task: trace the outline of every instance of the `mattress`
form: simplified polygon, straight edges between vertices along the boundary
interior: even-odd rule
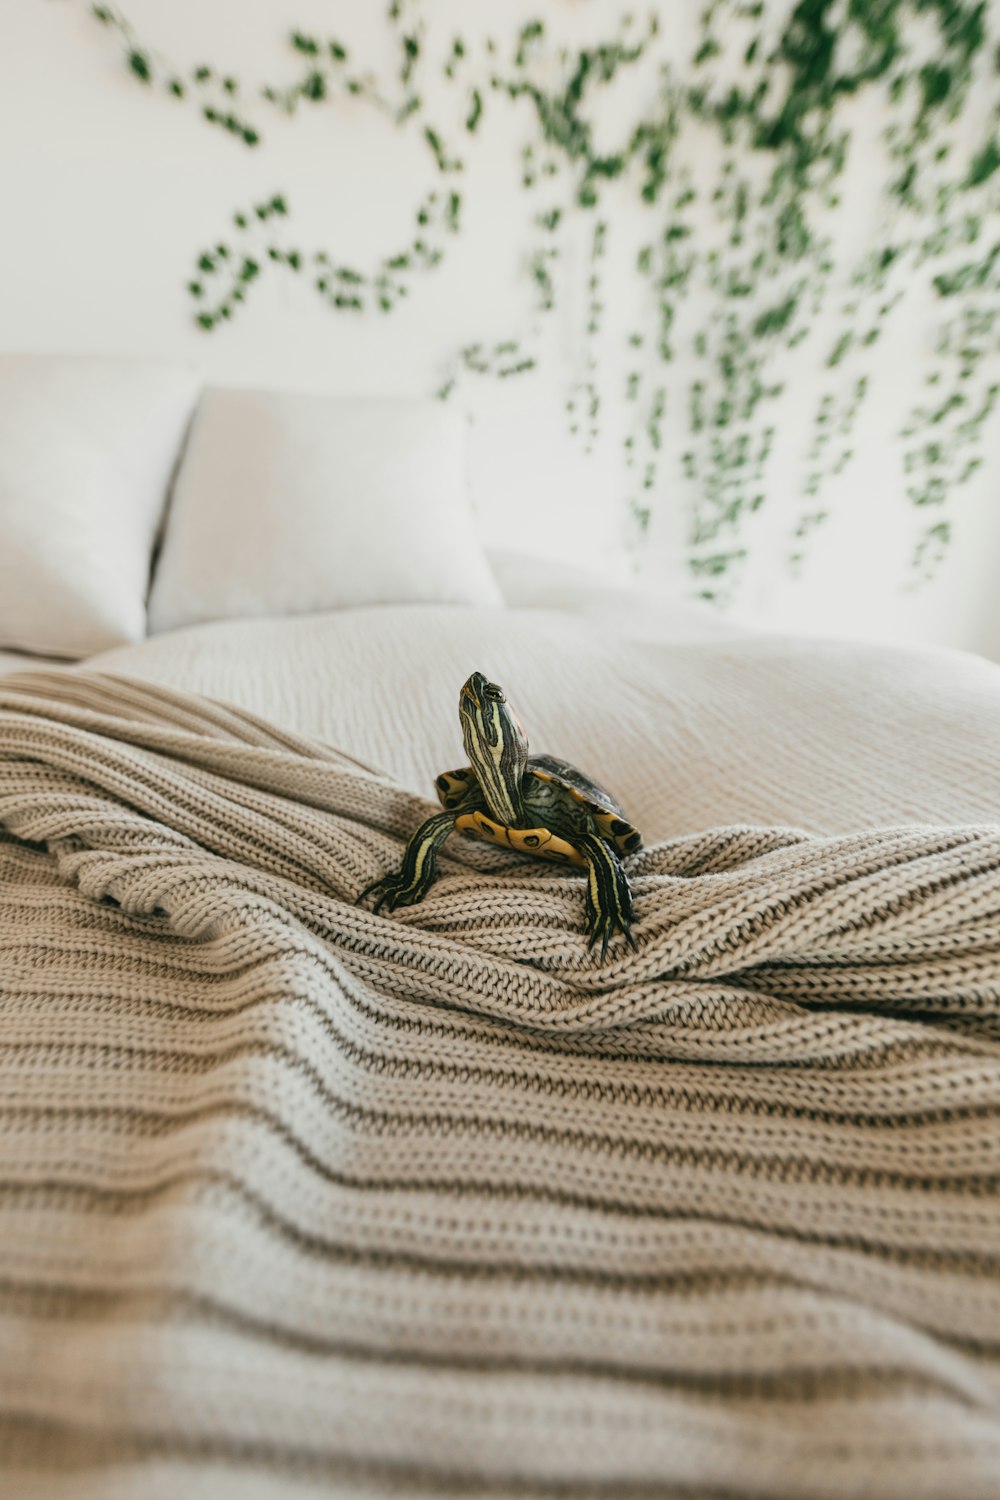
[[[650,841],[730,823],[776,823],[824,833],[899,822],[969,822],[990,818],[996,805],[995,715],[1000,695],[1000,667],[959,652],[771,636],[722,624],[714,613],[643,603],[632,611],[613,596],[588,591],[574,608],[385,607],[277,620],[227,622],[175,632],[93,657],[88,666],[218,698],[343,750],[421,796],[432,796],[435,775],[464,762],[457,710],[459,688],[472,670],[480,670],[507,689],[528,732],[531,750],[570,759],[611,789]]]

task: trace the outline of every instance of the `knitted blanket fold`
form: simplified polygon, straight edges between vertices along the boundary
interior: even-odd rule
[[[893,827],[825,838],[788,828],[721,827],[647,848],[629,863],[638,917],[636,955],[616,939],[603,966],[586,953],[581,876],[453,838],[426,901],[389,917],[353,904],[360,888],[393,865],[428,805],[346,756],[222,705],[122,678],[67,669],[0,680],[0,1493],[79,1500],[401,1494],[996,1498],[1000,1481],[1000,827]]]

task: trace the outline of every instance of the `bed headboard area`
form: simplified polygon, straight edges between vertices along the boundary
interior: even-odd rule
[[[347,463],[335,422],[313,446],[299,429],[299,393],[391,405],[358,407],[356,438],[389,454],[416,442],[408,472],[435,475],[446,429],[464,427],[464,482],[479,544],[559,557],[778,628],[932,641],[1000,654],[993,562],[1000,544],[1000,262],[994,236],[1000,197],[1000,22],[996,8],[973,3],[836,6],[824,0],[730,0],[629,11],[621,0],[555,0],[490,10],[450,0],[402,0],[363,6],[340,0],[85,3],[26,0],[0,55],[0,145],[8,231],[0,243],[0,337],[8,353],[122,358],[189,367],[209,394],[190,435],[200,472],[179,475],[176,535],[200,546],[219,526],[209,499],[226,436],[237,433],[244,480],[260,475],[265,430],[307,490],[319,465]],[[129,528],[154,525],[168,427],[183,421],[183,376],[150,392],[150,432],[120,433],[122,466],[142,449]],[[439,509],[457,482],[454,469],[440,488],[424,480],[425,526],[409,585],[430,587],[434,558],[451,582],[488,586],[444,551]],[[171,536],[151,617],[179,621],[210,607],[174,589]],[[425,403],[426,433],[401,437],[398,401]],[[147,387],[122,388],[119,419]]]
[[[76,659],[165,630],[226,619],[290,615],[379,604],[434,603],[501,605],[502,599],[475,526],[467,485],[465,425],[457,412],[435,401],[380,397],[352,398],[202,387],[193,369],[166,361],[40,355],[0,357],[0,647]]]

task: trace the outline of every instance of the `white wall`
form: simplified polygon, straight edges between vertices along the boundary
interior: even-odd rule
[[[331,248],[348,260],[371,263],[410,237],[414,207],[436,176],[420,141],[383,120],[364,102],[343,101],[286,118],[257,106],[266,144],[251,152],[200,121],[196,110],[138,85],[123,66],[120,49],[77,0],[0,0],[3,40],[0,50],[0,348],[171,354],[195,359],[214,383],[426,395],[442,384],[457,348],[528,332],[533,324],[532,291],[522,272],[532,216],[545,201],[529,201],[520,186],[519,150],[527,135],[524,109],[492,98],[481,136],[466,142],[464,228],[438,269],[415,281],[407,303],[387,317],[337,315],[321,305],[305,281],[281,273],[264,275],[237,320],[208,335],[194,327],[186,288],[197,254],[225,233],[233,212],[280,190],[292,206],[288,243]],[[970,647],[1000,656],[1000,616],[993,579],[1000,560],[1000,437],[992,431],[990,466],[953,509],[960,524],[947,566],[929,588],[909,589],[906,561],[919,519],[903,498],[897,451],[889,439],[906,404],[868,406],[854,441],[857,458],[829,495],[833,512],[799,581],[783,569],[786,526],[798,500],[804,435],[815,400],[815,372],[791,363],[768,499],[750,535],[752,557],[737,607],[774,626],[823,632],[892,635]],[[467,378],[456,395],[472,415],[472,477],[482,528],[489,541],[526,540],[534,549],[599,563],[617,576],[629,573],[620,449],[627,411],[606,401],[603,437],[589,458],[565,431],[566,391],[585,373],[586,225],[566,247],[570,272],[558,308],[545,325],[540,371],[512,381]],[[339,37],[389,74],[392,45],[381,5],[330,0],[122,0],[141,39],[184,68],[207,60],[246,81],[292,79],[298,70],[283,40],[291,26]],[[624,6],[601,0],[549,0],[471,11],[466,0],[427,0],[423,9],[436,31],[482,37],[485,25],[506,38],[536,13],[569,39],[612,33]],[[623,334],[635,309],[634,247],[649,228],[626,186],[609,195],[605,211],[616,237],[608,268],[606,329],[596,352],[613,396],[624,378]],[[651,533],[638,567],[646,583],[659,588],[690,587],[679,561],[689,495],[675,459],[685,441],[680,397],[668,409],[665,444],[672,457],[658,482]],[[934,329],[917,316],[882,354],[901,392],[928,353]],[[834,231],[862,248],[873,212],[862,152]],[[661,6],[678,57],[689,49],[698,7]],[[430,82],[424,92],[435,108],[454,109],[454,91]],[[679,341],[678,390],[689,376]],[[879,125],[862,113],[855,124],[861,133]]]

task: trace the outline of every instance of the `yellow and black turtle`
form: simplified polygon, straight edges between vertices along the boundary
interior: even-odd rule
[[[620,930],[635,949],[631,926],[634,919],[631,891],[621,859],[641,848],[641,836],[608,792],[569,763],[546,755],[529,756],[527,735],[500,687],[475,671],[460,690],[459,713],[469,766],[439,775],[435,787],[444,811],[426,820],[410,839],[400,869],[370,884],[357,899],[376,893],[375,912],[385,905],[389,911],[421,901],[433,880],[438,852],[449,835],[456,830],[496,845],[587,869],[586,930],[590,947],[600,940],[602,960],[613,932]]]

